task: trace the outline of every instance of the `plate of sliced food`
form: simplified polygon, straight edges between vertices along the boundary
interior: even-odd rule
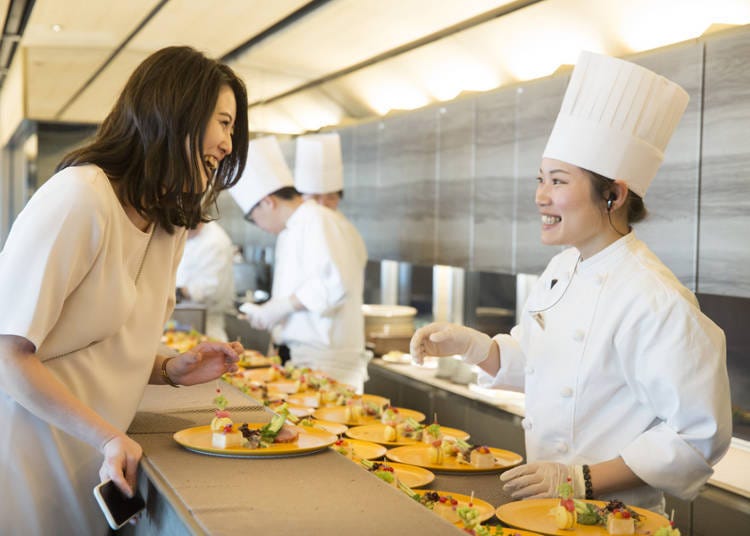
[[[330,448],[354,461],[369,460],[373,460],[381,458],[386,454],[386,447],[375,443],[353,439],[339,438]]]
[[[373,403],[366,402],[361,404],[355,404],[343,406],[327,406],[316,409],[315,413],[315,417],[352,426],[370,424],[375,424],[381,422],[385,414],[389,411],[396,412],[404,419],[411,419],[418,424],[422,422],[425,418],[424,414],[418,411],[405,408],[387,406],[384,408]]]
[[[418,488],[430,484],[435,478],[435,474],[424,468],[403,464],[386,461],[379,461],[362,460],[360,463],[369,471],[389,484],[397,488],[403,485],[409,488]]]
[[[322,420],[310,417],[305,417],[295,424],[302,427],[309,427],[324,430],[337,435],[343,434],[348,428],[345,424]]]
[[[250,349],[246,349],[240,354],[238,364],[239,366],[246,369],[253,368],[262,368],[269,367],[280,362],[280,358],[276,356],[269,357],[256,350]]]
[[[418,432],[413,428],[403,428],[399,425],[393,426],[380,423],[364,425],[350,428],[346,431],[346,435],[352,438],[374,442],[390,446],[411,445],[423,443],[427,446],[426,440],[430,444],[435,441],[435,437],[423,432],[423,427],[419,427]],[[441,433],[445,436],[451,436],[463,440],[469,439],[469,435],[467,432],[457,429],[445,427],[441,427]]]
[[[228,418],[216,417],[211,425],[194,427],[182,430],[174,434],[174,440],[188,450],[204,454],[227,457],[245,457],[252,458],[297,456],[325,449],[336,442],[338,436],[324,430],[293,426],[285,423],[286,415],[275,415],[269,423],[245,423],[235,424]]]
[[[656,536],[675,536],[680,533],[671,528],[670,521],[665,517],[648,510],[626,505],[620,501],[615,500],[609,501],[582,500],[567,498],[549,498],[547,499],[530,499],[507,503],[497,508],[496,515],[505,524],[546,535],[557,536],[568,536],[572,534],[586,536],[606,536],[612,534],[630,534]]]
[[[469,516],[474,523],[480,523],[489,519],[495,514],[495,507],[483,500],[471,496],[445,491],[421,490],[411,490],[415,495],[415,499],[436,514],[463,529]]]
[[[511,451],[481,445],[477,447],[457,438],[445,437],[430,444],[417,444],[401,446],[391,449],[385,454],[392,461],[424,467],[437,472],[468,473],[498,472],[519,465],[524,460],[521,455]]]

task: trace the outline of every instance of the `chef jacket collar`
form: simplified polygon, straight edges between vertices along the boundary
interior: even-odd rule
[[[630,247],[637,239],[635,235],[635,231],[631,230],[628,234],[620,238],[602,250],[587,259],[581,260],[577,268],[577,273],[585,277],[599,275],[607,272],[619,264],[623,256],[628,254]]]
[[[306,211],[310,210],[310,207],[313,207],[313,211],[317,202],[311,199],[303,201],[287,220],[284,228],[291,228],[297,225],[302,223],[302,214]]]

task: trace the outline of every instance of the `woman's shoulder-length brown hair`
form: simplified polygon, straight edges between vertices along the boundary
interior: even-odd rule
[[[57,171],[70,166],[92,164],[99,166],[113,182],[121,201],[132,206],[143,217],[158,224],[172,234],[175,226],[194,227],[200,221],[206,221],[205,208],[214,203],[219,192],[232,186],[239,180],[245,165],[248,142],[248,102],[244,83],[229,67],[189,47],[167,47],[156,52],[143,61],[131,75],[113,108],[100,127],[93,142],[66,155],[58,166]],[[213,176],[208,170],[209,182],[204,194],[200,166],[204,167],[202,149],[205,129],[214,112],[220,90],[225,85],[232,89],[236,102],[236,115],[232,137],[232,153],[224,158]]]

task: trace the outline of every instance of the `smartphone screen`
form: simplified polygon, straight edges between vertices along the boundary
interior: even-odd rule
[[[94,488],[94,494],[97,499],[111,527],[115,529],[119,528],[125,524],[131,518],[145,508],[145,501],[137,491],[133,498],[129,498],[121,492],[113,482],[110,480],[100,484]]]

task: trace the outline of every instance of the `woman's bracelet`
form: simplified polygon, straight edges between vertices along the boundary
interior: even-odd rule
[[[584,464],[582,467],[583,477],[584,477],[585,495],[585,499],[589,499],[589,500],[594,498],[593,491],[593,487],[591,477],[590,469],[589,465]]]
[[[168,357],[163,360],[161,366],[161,375],[163,380],[165,384],[175,388],[179,388],[180,386],[172,381],[168,374],[167,369],[167,363],[176,356],[171,356],[173,357]]]

